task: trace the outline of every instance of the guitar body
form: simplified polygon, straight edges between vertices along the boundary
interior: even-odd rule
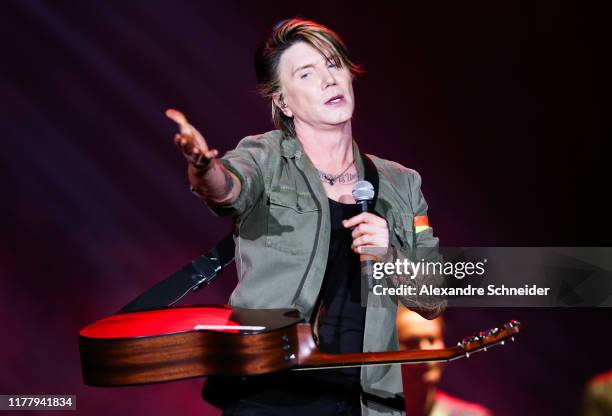
[[[302,324],[299,332],[298,325],[302,320],[295,309],[280,309],[258,310],[231,308],[226,305],[210,305],[202,307],[191,306],[127,313],[110,316],[85,327],[79,333],[79,339],[84,380],[86,384],[96,386],[115,386],[145,384],[212,375],[254,375],[291,368],[297,364],[299,343],[298,332],[310,335],[310,324]],[[312,336],[304,345],[314,348]]]
[[[204,306],[184,306],[118,314],[100,320],[82,329],[79,333],[81,360],[85,383],[94,386],[122,386],[163,382],[214,375],[233,376],[257,375],[282,370],[312,370],[356,366],[453,360],[504,343],[507,339],[514,340],[514,336],[522,330],[523,325],[512,319],[501,326],[466,337],[453,347],[435,350],[391,351],[337,354],[321,352],[314,341],[310,324],[304,323],[296,309],[252,309],[232,308],[227,305],[208,305]]]

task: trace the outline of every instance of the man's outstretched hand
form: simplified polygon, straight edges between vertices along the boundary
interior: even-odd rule
[[[204,138],[199,131],[189,123],[183,113],[174,109],[168,109],[165,113],[167,117],[174,121],[179,127],[180,132],[175,135],[174,140],[175,144],[180,148],[188,162],[195,167],[202,167],[207,165],[210,160],[218,156],[218,150],[209,148]]]
[[[218,150],[209,148],[204,138],[187,120],[181,112],[173,109],[168,109],[165,114],[179,126],[179,131],[174,138],[174,142],[181,150],[188,162],[187,175],[193,191],[209,204],[218,206],[231,203],[237,199],[242,188],[240,181],[235,175],[227,170],[222,163],[215,159],[218,155]]]

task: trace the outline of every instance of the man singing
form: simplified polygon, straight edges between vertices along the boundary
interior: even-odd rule
[[[231,214],[235,220],[236,263],[239,281],[228,302],[231,306],[246,308],[295,308],[312,325],[319,348],[324,352],[337,353],[399,350],[395,321],[398,301],[430,320],[443,310],[443,303],[421,298],[375,296],[370,291],[362,306],[360,255],[372,248],[382,249],[381,262],[410,257],[417,248],[426,248],[429,260],[438,258],[438,242],[427,222],[427,205],[420,189],[421,181],[417,172],[390,161],[361,154],[353,137],[351,123],[355,102],[352,83],[361,70],[351,59],[344,43],[336,33],[315,22],[299,19],[290,19],[278,23],[267,35],[254,56],[259,90],[271,103],[272,117],[278,130],[244,138],[235,149],[218,158],[218,151],[210,148],[200,133],[175,109],[166,113],[181,129],[174,139],[188,160],[188,177],[193,190],[217,214]],[[224,415],[380,415],[400,414],[396,404],[401,401],[402,383],[399,364],[334,370],[291,371],[246,378],[209,378],[203,392],[204,398],[224,410]],[[378,193],[372,212],[360,212],[352,193],[355,182],[364,179],[369,166],[378,174]],[[415,284],[419,281],[393,276],[388,285]]]

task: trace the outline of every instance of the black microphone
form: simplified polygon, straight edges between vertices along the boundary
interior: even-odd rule
[[[370,182],[363,180],[364,181],[359,181],[353,186],[352,195],[360,209],[361,212],[368,212],[370,202],[374,199],[375,193],[374,187]],[[361,271],[362,277],[367,275],[368,289],[372,289],[374,285],[372,271],[373,273],[373,264],[375,257],[367,254],[360,254]]]

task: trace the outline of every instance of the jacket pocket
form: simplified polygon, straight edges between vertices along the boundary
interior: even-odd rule
[[[321,209],[310,195],[302,194],[291,188],[280,187],[271,190],[269,196],[269,209],[267,219],[267,225],[266,246],[290,254],[310,254],[315,246],[317,232],[320,226],[320,219]]]

